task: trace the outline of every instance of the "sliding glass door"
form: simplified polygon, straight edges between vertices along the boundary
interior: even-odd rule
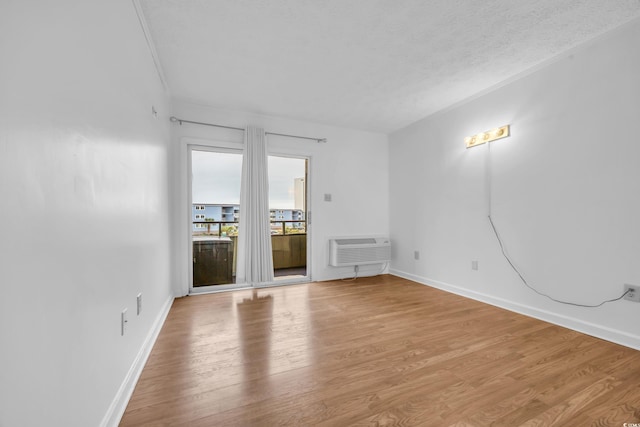
[[[192,262],[190,292],[197,293],[236,288],[247,284],[236,284],[239,227],[241,219],[240,193],[243,155],[242,151],[198,146],[190,146],[188,151],[190,172],[190,232],[191,240],[189,248]],[[270,229],[275,281],[280,284],[300,282],[309,279],[308,250],[308,159],[304,158],[270,155],[268,159]]]

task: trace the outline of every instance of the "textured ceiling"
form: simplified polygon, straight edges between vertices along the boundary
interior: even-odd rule
[[[140,0],[170,91],[174,98],[217,107],[280,116],[387,133],[398,129],[482,91],[584,42],[640,16],[640,0],[280,0]]]

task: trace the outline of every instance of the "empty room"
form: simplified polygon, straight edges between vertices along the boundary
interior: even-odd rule
[[[83,0],[0,1],[0,383],[0,427],[231,426],[640,426],[640,1],[632,0],[427,1],[423,0]]]

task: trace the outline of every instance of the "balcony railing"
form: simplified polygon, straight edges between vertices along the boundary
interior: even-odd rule
[[[219,236],[217,237],[230,236],[237,236],[239,222],[235,221],[193,221],[193,227],[192,234],[195,236],[200,235]],[[301,234],[306,234],[306,220],[271,220],[271,235],[278,235]]]

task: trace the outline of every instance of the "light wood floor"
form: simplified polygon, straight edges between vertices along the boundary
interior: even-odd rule
[[[640,421],[640,352],[389,275],[348,282],[341,281],[186,297],[175,301],[122,420],[121,426],[161,425],[180,426],[351,426],[355,425],[498,426],[617,426]]]

